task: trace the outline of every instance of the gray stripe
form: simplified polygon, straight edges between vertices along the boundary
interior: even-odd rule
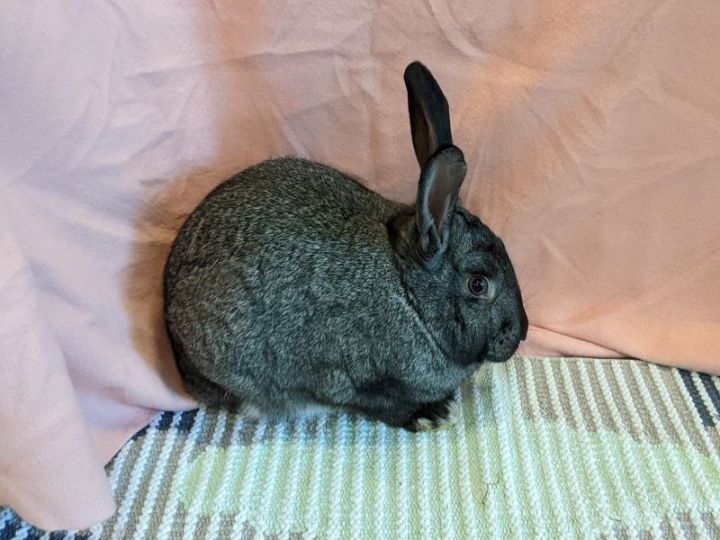
[[[235,517],[234,515],[229,515],[225,513],[221,515],[217,538],[222,539],[231,539],[232,528],[233,528]]]
[[[126,502],[127,493],[132,471],[139,457],[140,451],[140,447],[144,437],[141,437],[130,441],[125,444],[129,445],[129,450],[123,466],[119,473],[117,485],[114,490],[114,496],[117,506],[115,513],[104,523],[101,538],[110,538],[111,533],[116,527],[121,508]]]
[[[582,413],[582,418],[585,428],[591,432],[597,432],[599,427],[595,422],[589,404],[588,397],[592,400],[592,396],[587,396],[581,381],[580,366],[581,360],[569,360],[566,365],[571,378],[572,386],[568,391],[575,395],[577,403]]]
[[[256,529],[252,527],[248,522],[244,522],[240,531],[241,535],[239,540],[254,540],[257,535]]]
[[[569,424],[572,429],[577,430],[579,426],[577,424],[572,412],[571,397],[569,392],[573,392],[572,387],[568,388],[562,376],[560,363],[564,360],[552,360],[550,363],[552,382],[551,386],[554,388],[558,396],[560,404],[562,417]]]
[[[147,490],[149,486],[149,480],[152,474],[152,470],[156,464],[163,444],[166,440],[163,432],[158,431],[156,427],[151,427],[146,435],[147,436],[152,429],[156,439],[151,443],[146,440],[146,444],[151,444],[147,455],[143,461],[137,460],[128,475],[140,474],[140,480],[135,491],[132,496],[127,502],[132,501],[125,528],[120,538],[132,538],[134,532],[137,528],[137,522],[142,512],[142,508],[147,496]],[[149,500],[146,504],[152,504]],[[127,509],[127,503],[123,506]]]
[[[559,411],[555,410],[553,405],[549,386],[543,368],[543,361],[538,359],[534,359],[531,364],[532,374],[534,379],[537,399],[539,405],[540,413],[546,420],[554,421],[558,420]]]
[[[630,536],[628,528],[625,526],[618,525],[613,528],[614,537],[619,540],[630,540]]]
[[[233,437],[233,428],[239,420],[240,416],[237,412],[233,411],[227,411],[227,425],[219,443],[220,448],[228,448],[232,444],[234,444]]]
[[[210,517],[205,514],[200,514],[196,519],[194,526],[193,536],[194,540],[215,540],[208,538],[207,534],[210,523]]]
[[[699,538],[699,532],[696,528],[690,516],[689,512],[681,512],[674,515],[679,526],[682,530],[686,538]]]
[[[159,488],[153,501],[147,498],[152,474],[146,476],[141,486],[143,493],[143,506],[149,505],[152,509],[150,514],[146,533],[156,530],[160,525],[162,515],[171,491],[172,479],[176,470],[176,464],[180,456],[183,444],[187,438],[188,432],[177,428],[168,427],[158,433],[162,446],[170,444],[170,437],[172,433],[175,438],[169,451],[165,471],[159,479]],[[178,425],[182,420],[184,413],[178,412],[173,415],[171,425]],[[133,532],[137,531],[140,515],[132,522]],[[158,458],[161,450],[159,444],[157,454]],[[157,462],[153,455],[153,467]],[[142,508],[138,512],[142,514]]]
[[[682,444],[686,441],[676,429],[670,417],[670,413],[661,394],[666,391],[666,386],[658,387],[654,377],[650,376],[649,369],[647,375],[644,379],[644,387],[657,410],[658,416],[663,427],[664,435],[662,439],[667,442],[672,442],[678,444]],[[664,368],[658,368],[652,367],[660,374]],[[661,375],[661,380],[665,380]]]
[[[521,405],[523,413],[528,419],[533,420],[535,419],[535,414],[529,404],[528,383],[527,367],[530,361],[529,359],[524,362],[522,362],[511,360],[516,374],[519,385],[518,392],[520,397]]]
[[[219,420],[219,414],[220,410],[215,408],[208,408],[206,412],[205,420],[199,433],[196,439],[196,443],[190,456],[190,461],[192,461],[205,451],[206,447],[211,444],[213,433]]]
[[[652,442],[661,442],[662,438],[659,425],[657,426],[648,407],[649,405],[643,397],[648,395],[648,388],[650,385],[648,381],[648,369],[655,369],[646,364],[642,365],[640,370],[637,371],[638,376],[635,376],[635,372],[628,362],[640,362],[637,360],[627,360],[620,363],[620,372],[615,376],[624,376],[633,400],[633,406],[637,412],[643,426],[645,437]]]
[[[636,427],[635,423],[630,418],[637,415],[635,407],[638,403],[627,403],[626,399],[622,395],[619,383],[616,378],[618,366],[623,360],[619,360],[617,364],[610,365],[610,363],[606,363],[596,364],[601,375],[599,375],[605,378],[610,389],[610,395],[605,397],[612,401],[619,414],[622,424],[622,428],[624,432],[628,432],[635,441],[642,441],[642,434]]]
[[[585,361],[585,365],[591,384],[591,390],[592,396],[589,396],[596,404],[600,414],[603,425],[608,429],[617,433],[621,431],[622,426],[617,426],[608,406],[607,399],[612,399],[612,396],[605,396],[599,383],[599,379],[604,376],[602,369],[598,367],[597,362],[593,362]]]
[[[702,520],[708,534],[712,538],[720,538],[720,526],[715,512],[712,513],[708,512],[702,514]]]

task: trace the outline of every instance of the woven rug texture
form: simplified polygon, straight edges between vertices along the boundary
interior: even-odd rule
[[[125,445],[106,468],[119,506],[114,516],[92,530],[42,532],[25,523],[9,509],[0,509],[0,540],[16,538],[186,539],[315,538],[331,539],[398,538],[720,538],[720,381],[714,377],[627,360],[516,358],[506,363],[485,366],[461,390],[457,421],[451,428],[415,435],[343,413],[289,422],[256,421],[226,410],[206,409],[182,413],[163,413]]]

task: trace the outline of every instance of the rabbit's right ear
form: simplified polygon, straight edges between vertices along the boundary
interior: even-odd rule
[[[452,139],[448,103],[439,85],[431,73],[422,63],[415,61],[407,66],[404,73],[404,79],[408,95],[408,104],[413,144],[416,156],[421,168],[425,166],[431,156],[441,148],[452,144]]]

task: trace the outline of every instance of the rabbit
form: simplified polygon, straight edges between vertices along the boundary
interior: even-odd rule
[[[295,157],[272,158],[243,170],[213,189],[188,217],[171,246],[163,277],[165,323],[181,376],[188,391],[203,404],[236,407],[247,405],[265,416],[290,418],[314,408],[349,410],[394,427],[421,432],[451,423],[459,386],[485,362],[503,362],[513,355],[529,327],[514,269],[502,241],[487,226],[460,205],[459,192],[467,170],[462,151],[452,142],[448,102],[429,69],[415,60],[404,71],[414,151],[421,169],[415,206],[393,202],[364,187],[357,179],[323,164]]]

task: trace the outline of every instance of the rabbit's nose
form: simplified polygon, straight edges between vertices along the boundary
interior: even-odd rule
[[[529,323],[527,315],[523,307],[521,305],[520,310],[520,320],[521,340],[525,340],[527,336],[528,326],[529,328]]]

